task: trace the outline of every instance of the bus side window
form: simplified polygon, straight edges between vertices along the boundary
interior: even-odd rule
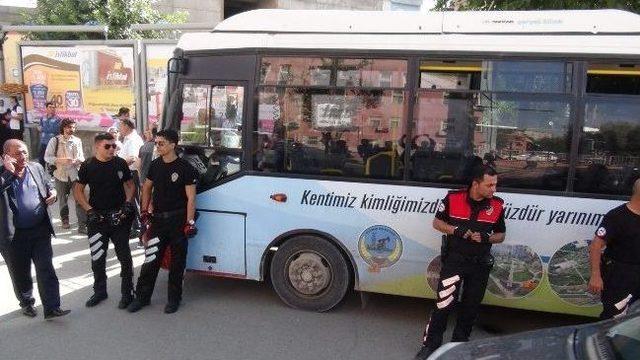
[[[465,61],[448,60],[444,61],[422,61],[420,67],[420,87],[414,113],[414,132],[411,140],[406,141],[411,150],[410,163],[410,178],[415,181],[452,184],[466,184],[475,166],[484,163],[494,167],[500,175],[500,185],[504,187],[562,191],[566,189],[568,176],[571,127],[571,102],[570,97],[572,68],[570,63],[558,61],[497,61],[489,60]]]
[[[406,89],[407,61],[394,59],[284,57],[264,57],[262,61],[261,82],[258,92],[258,115],[254,133],[253,168],[265,172],[310,174],[339,177],[350,177],[380,179],[402,179],[404,172],[404,140],[406,136],[406,116],[409,103]],[[277,74],[272,69],[281,69]]]
[[[200,174],[199,191],[213,187],[220,179],[240,171],[241,165],[242,144],[241,133],[243,117],[244,88],[239,86],[220,86],[201,84],[184,84],[183,91],[182,118],[180,124],[180,144],[184,149],[182,156],[194,166]]]
[[[578,192],[619,195],[630,195],[634,181],[640,177],[640,147],[637,142],[640,137],[640,64],[603,64],[593,63],[588,66],[585,111],[585,122],[582,130],[579,154],[574,185],[574,191]]]

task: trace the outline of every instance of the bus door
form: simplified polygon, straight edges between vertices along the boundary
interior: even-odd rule
[[[202,271],[224,276],[241,277],[246,276],[245,253],[245,228],[246,214],[232,210],[233,204],[229,203],[222,194],[221,185],[231,176],[240,171],[242,162],[242,134],[245,120],[246,84],[241,82],[219,82],[211,81],[190,83],[186,80],[182,85],[182,120],[180,124],[180,143],[182,151],[182,157],[192,164],[200,174],[196,204],[198,215],[197,226],[199,230],[198,235],[190,240],[187,263],[188,270]]]

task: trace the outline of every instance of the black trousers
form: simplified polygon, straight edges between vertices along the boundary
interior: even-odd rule
[[[106,261],[109,239],[114,245],[116,256],[121,265],[120,278],[121,276],[121,291],[122,295],[131,295],[133,291],[133,271],[131,251],[129,245],[129,234],[131,226],[131,220],[127,220],[117,226],[112,226],[106,221],[96,224],[88,223],[88,235],[91,258],[91,263],[94,279],[93,289],[95,294],[107,294]]]
[[[7,270],[9,273],[9,277],[11,280],[11,285],[13,285],[13,292],[16,296],[16,298],[20,304],[20,307],[24,307],[28,305],[33,305],[37,301],[33,297],[33,287],[25,294],[20,291],[19,285],[16,281],[16,277],[14,269],[14,266],[10,263],[11,259],[9,257],[9,249],[3,247],[0,252],[4,261],[7,266]],[[29,267],[29,277],[31,277],[31,267]]]
[[[601,319],[607,319],[625,314],[630,303],[640,298],[640,265],[627,264],[608,259],[603,259],[601,267],[603,282],[603,290],[601,295],[601,299],[603,306],[603,310],[600,316]]]
[[[37,284],[45,313],[60,308],[59,282],[52,263],[53,253],[51,243],[51,236],[46,220],[39,225],[29,229],[16,229],[13,240],[8,246],[6,250],[8,268],[13,282],[14,290],[21,307],[34,304],[33,291],[33,284],[31,274],[31,262],[35,265]]]
[[[136,170],[132,170],[132,178],[134,183],[135,189],[134,197],[135,213],[132,224],[132,230],[141,230],[140,213],[141,189],[141,181],[143,181],[146,179],[140,179],[139,172]]]
[[[432,313],[423,335],[423,345],[435,349],[443,343],[443,335],[446,329],[449,313],[457,306],[459,310],[456,325],[453,332],[452,341],[464,342],[468,340],[474,323],[477,317],[478,310],[484,295],[492,265],[487,264],[485,259],[470,259],[455,253],[450,253],[444,262],[441,269],[435,308]],[[460,304],[456,304],[462,285],[463,285]]]
[[[183,232],[183,228],[185,223],[185,214],[179,214],[179,215],[161,219],[154,218],[151,230],[151,236],[145,247],[145,259],[138,280],[136,290],[136,297],[145,302],[149,301],[152,295],[163,256],[166,248],[169,247],[171,251],[171,263],[169,271],[168,290],[168,302],[179,303],[182,298],[182,287],[188,247],[188,241]]]

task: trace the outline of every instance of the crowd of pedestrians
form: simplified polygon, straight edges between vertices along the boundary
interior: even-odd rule
[[[23,141],[23,110],[14,97],[0,127],[2,138],[2,166],[0,170],[0,216],[3,220],[0,227],[0,252],[7,265],[17,299],[25,316],[38,316],[32,292],[31,264],[35,264],[37,284],[42,298],[45,320],[70,313],[60,307],[59,283],[52,262],[51,236],[55,234],[49,207],[58,201],[61,229],[71,230],[69,204],[75,204],[78,222],[76,233],[87,235],[94,279],[94,292],[86,303],[87,307],[94,307],[107,298],[106,260],[109,242],[114,243],[116,255],[121,264],[121,297],[118,307],[134,313],[148,303],[161,262],[171,251],[169,297],[166,313],[177,312],[181,298],[182,278],[186,262],[187,238],[195,234],[195,187],[197,172],[176,154],[178,135],[174,130],[158,131],[152,123],[144,132],[144,139],[139,135],[128,108],[121,108],[114,118],[116,124],[107,131],[94,136],[93,156],[86,158],[81,138],[76,135],[76,121],[58,117],[54,103],[47,102],[45,113],[34,128],[40,136],[37,149],[37,162],[29,161],[28,145]],[[145,248],[145,264],[138,284],[139,292],[134,294],[134,277],[129,238],[141,237],[139,246]],[[146,236],[143,244],[141,235],[144,230]]]

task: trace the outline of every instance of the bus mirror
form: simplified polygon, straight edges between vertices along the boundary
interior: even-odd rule
[[[167,69],[168,73],[177,74],[184,74],[186,73],[187,63],[187,59],[181,58],[170,58],[168,61]]]

